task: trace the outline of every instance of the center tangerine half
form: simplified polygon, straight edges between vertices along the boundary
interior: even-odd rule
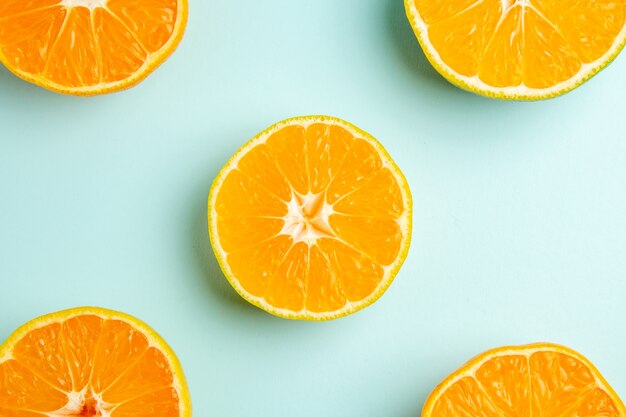
[[[212,244],[223,271],[235,289],[248,301],[271,313],[285,318],[315,320],[333,319],[352,313],[371,304],[383,294],[397,273],[406,256],[410,242],[412,200],[407,182],[397,166],[378,142],[370,135],[342,120],[324,116],[310,116],[285,120],[265,130],[241,148],[222,170],[216,179],[209,195],[209,226]]]

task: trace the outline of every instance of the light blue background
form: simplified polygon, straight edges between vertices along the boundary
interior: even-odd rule
[[[474,96],[450,86],[429,66],[412,34],[400,0],[192,0],[187,36],[174,56],[144,83],[128,92],[88,99],[60,96],[28,84],[0,68],[0,340],[25,321],[51,311],[81,305],[98,305],[125,311],[144,319],[165,337],[179,355],[188,376],[196,416],[272,417],[417,417],[427,395],[440,380],[472,356],[496,345],[551,341],[570,345],[593,360],[622,397],[626,397],[626,57],[622,57],[583,87],[561,98],[537,103],[507,103]],[[273,317],[243,302],[227,283],[216,264],[206,233],[206,196],[216,172],[241,144],[272,123],[290,116],[322,113],[343,117],[372,133],[383,143],[407,176],[415,199],[414,238],[408,260],[386,295],[375,305],[348,318],[326,323],[290,322]]]

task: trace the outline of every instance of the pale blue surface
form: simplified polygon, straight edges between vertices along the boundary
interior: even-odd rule
[[[65,97],[28,85],[0,68],[0,341],[21,323],[41,314],[78,305],[100,305],[137,315],[157,329],[178,353],[189,379],[196,416],[269,417],[417,417],[428,392],[446,375],[474,355],[489,347],[545,340],[571,345],[593,360],[623,398],[626,391],[626,55],[581,88],[561,98],[539,103],[507,103],[481,98],[449,86],[426,62],[405,18],[401,0],[236,1],[228,0],[192,0],[188,32],[176,55],[145,82],[129,92],[89,99]],[[217,171],[241,144],[272,123],[290,116],[318,113],[340,116],[371,132],[384,144],[408,177],[415,199],[414,238],[409,258],[389,291],[377,304],[348,318],[320,324],[279,320],[241,301],[222,276],[211,251],[206,233],[206,194]]]

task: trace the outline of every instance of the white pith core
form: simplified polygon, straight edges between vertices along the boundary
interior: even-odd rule
[[[331,205],[326,202],[325,193],[313,194],[309,192],[305,196],[292,191],[292,198],[287,204],[288,212],[283,219],[285,223],[282,230],[279,234],[288,235],[294,239],[294,242],[304,242],[310,245],[315,243],[320,237],[335,237],[335,234],[330,225],[328,220],[330,215],[334,212]]]
[[[107,403],[102,400],[101,395],[93,392],[90,387],[86,387],[79,392],[72,392],[68,393],[68,402],[63,408],[46,414],[49,417],[80,417],[84,416],[89,417],[110,417],[111,414],[115,406]]]
[[[101,7],[106,7],[107,0],[62,0],[60,4],[68,8],[79,7],[85,7],[91,10]]]

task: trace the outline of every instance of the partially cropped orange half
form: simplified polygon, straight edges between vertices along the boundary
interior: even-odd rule
[[[85,307],[55,313],[37,318],[18,329],[0,348],[0,416],[5,417],[191,417],[191,407],[188,390],[181,367],[175,355],[162,338],[144,323],[125,314],[99,308]]]
[[[274,315],[289,319],[326,320],[341,317],[368,306],[379,298],[391,283],[407,255],[410,241],[412,200],[407,182],[397,166],[380,144],[372,136],[349,123],[336,118],[324,116],[309,116],[289,119],[272,126],[255,137],[240,149],[219,173],[209,195],[209,230],[214,251],[226,277],[243,298]]]
[[[133,86],[145,78],[175,50],[183,36],[187,20],[187,0],[0,0],[0,59],[8,69],[23,79],[56,92],[75,95],[96,95],[122,90]]]
[[[407,15],[427,57],[439,72],[455,85],[479,94],[498,98],[536,100],[560,95],[577,87],[610,63],[622,49],[626,41],[626,0],[594,0],[584,1],[562,0],[405,0]]]
[[[524,346],[498,348],[479,355],[444,380],[431,394],[424,405],[422,417],[626,417],[626,408],[616,393],[590,361],[578,353],[564,346],[542,343]]]

